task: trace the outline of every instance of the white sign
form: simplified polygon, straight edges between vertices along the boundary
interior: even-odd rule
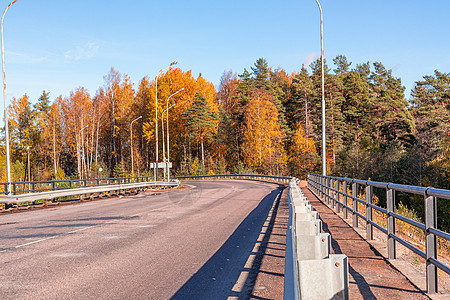
[[[158,168],[164,169],[167,168],[167,164],[169,168],[172,168],[172,162],[159,162],[158,164]],[[150,166],[151,169],[155,168],[155,163],[151,163]]]

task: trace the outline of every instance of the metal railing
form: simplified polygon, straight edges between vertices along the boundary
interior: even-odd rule
[[[114,191],[120,193],[121,191],[134,190],[150,187],[176,187],[180,184],[178,179],[170,182],[148,181],[149,177],[124,177],[122,178],[109,178],[66,180],[43,181],[17,182],[12,183],[12,193],[7,196],[7,183],[1,183],[6,187],[3,193],[0,197],[0,203],[11,204],[16,204],[32,202],[33,203],[40,200],[49,200],[57,198],[64,199],[64,198],[79,195],[109,194]]]
[[[366,222],[366,236],[368,240],[373,240],[373,227],[387,235],[387,241],[388,257],[392,259],[396,259],[396,244],[397,242],[409,249],[426,260],[426,285],[428,293],[436,293],[438,290],[438,268],[450,275],[450,267],[446,265],[438,259],[437,243],[437,236],[450,242],[450,234],[441,230],[437,229],[437,198],[450,200],[450,191],[448,190],[396,184],[392,183],[378,182],[310,174],[308,177],[308,185],[309,189],[325,202],[326,202],[339,213],[343,210],[343,217],[347,219],[349,211],[352,215],[352,222],[354,227],[358,227],[360,218]],[[416,221],[405,217],[395,212],[395,200],[396,192],[401,192],[419,195],[423,195],[424,199],[425,213],[425,224]],[[425,252],[414,245],[398,236],[396,232],[396,220],[400,220],[424,232],[425,236]],[[385,189],[386,194],[386,209],[373,204],[373,188]],[[374,210],[386,215],[386,228],[374,222],[373,215]],[[365,200],[358,198],[358,193],[359,187],[365,187]],[[365,205],[365,215],[360,212],[358,208],[358,203]],[[348,186],[351,185],[351,194]]]
[[[289,186],[288,195],[289,211],[288,228],[286,234],[286,239],[285,268],[284,291],[284,299],[300,300],[299,276],[297,258],[296,244],[295,219],[295,213],[294,209],[291,189],[291,185]],[[298,185],[298,181],[296,178],[292,178],[292,182],[296,185]]]
[[[120,184],[138,182],[149,182],[149,176],[141,176],[139,177],[131,177],[109,178],[81,179],[59,180],[35,181],[29,181],[11,182],[11,194],[16,195],[26,193],[34,193],[38,192],[51,191],[63,189],[67,189],[79,187],[96,186],[105,185]],[[0,193],[0,194],[7,195],[8,193],[8,183],[4,182],[0,184],[4,187]]]
[[[176,176],[172,178],[183,180],[181,179],[215,179],[213,178],[222,179],[230,179],[253,180],[264,180],[262,181],[270,180],[280,182],[288,182],[294,177],[284,176],[269,175],[249,174],[221,174],[217,175],[208,175],[186,176]]]

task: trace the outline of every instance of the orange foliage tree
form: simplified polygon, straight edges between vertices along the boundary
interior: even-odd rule
[[[263,89],[257,89],[252,92],[251,97],[245,108],[245,112],[244,141],[242,146],[244,159],[245,163],[257,172],[266,173],[276,173],[283,164],[284,153],[282,141],[283,135],[278,120],[278,112],[275,105],[271,100],[272,95]]]

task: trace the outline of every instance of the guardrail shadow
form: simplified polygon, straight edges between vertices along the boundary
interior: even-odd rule
[[[258,273],[262,258],[266,250],[267,243],[271,235],[281,196],[285,186],[280,186],[262,199],[258,205],[244,220],[216,253],[170,298],[174,300],[179,299],[225,299],[228,297],[243,299],[250,297]],[[272,206],[274,208],[262,240],[257,241],[267,220]],[[251,255],[255,256],[253,262],[250,267],[245,265]],[[260,243],[257,253],[253,251],[257,243]],[[284,276],[284,274],[275,274],[278,276]]]

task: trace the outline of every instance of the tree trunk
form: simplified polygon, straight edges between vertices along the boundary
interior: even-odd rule
[[[204,145],[203,134],[203,130],[201,133],[201,152],[202,162],[203,168],[205,168],[205,164],[204,151]]]

